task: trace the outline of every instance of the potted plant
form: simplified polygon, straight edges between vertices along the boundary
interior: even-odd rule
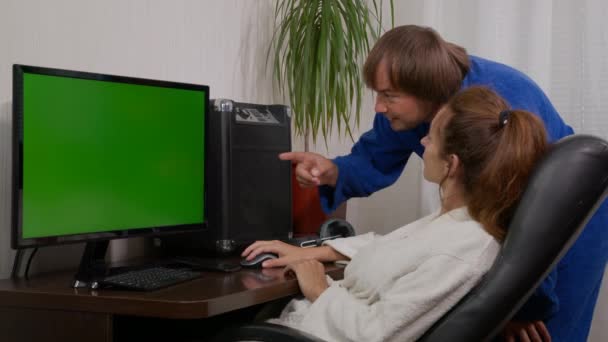
[[[327,140],[335,124],[339,135],[346,133],[353,141],[351,119],[354,114],[355,125],[359,124],[363,85],[361,68],[372,44],[380,33],[382,26],[383,1],[347,0],[278,0],[275,7],[276,29],[269,52],[274,58],[274,75],[281,92],[288,97],[292,110],[292,120],[295,134],[304,137],[305,152],[309,150],[310,137],[314,143],[321,134],[327,146]],[[321,212],[317,189],[307,192],[294,185],[294,232],[316,229],[319,225],[309,222],[312,216],[314,222]],[[298,213],[305,213],[307,227],[298,227]],[[394,12],[393,0],[390,0],[390,13],[393,26]]]
[[[347,0],[278,0],[275,7],[276,29],[269,51],[274,55],[274,75],[281,92],[287,94],[292,108],[294,126],[296,135],[304,136],[306,141],[305,147],[308,151],[308,138],[312,137],[314,143],[320,133],[326,142],[335,122],[339,134],[348,133],[352,141],[350,121],[353,113],[358,126],[359,120],[363,85],[361,71],[361,67],[373,41],[377,38],[382,26],[382,13],[383,1]],[[393,1],[389,0],[392,25],[393,24],[394,8]]]

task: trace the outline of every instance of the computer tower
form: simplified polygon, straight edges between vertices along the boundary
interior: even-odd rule
[[[208,229],[203,233],[169,236],[162,239],[163,248],[171,255],[198,254],[234,254],[256,240],[278,239],[285,240],[292,238],[292,206],[291,165],[289,161],[281,161],[278,157],[279,153],[291,150],[290,108],[283,105],[266,105],[241,103],[226,99],[211,100],[208,120],[205,175],[206,191],[205,201],[208,223]]]
[[[283,105],[265,105],[241,103],[226,99],[211,100],[211,111],[209,119],[209,139],[207,167],[207,197],[209,234],[218,252],[229,253],[258,239],[287,239],[292,237],[292,217],[291,166],[289,161],[281,161],[278,157],[279,153],[291,150],[290,108]]]

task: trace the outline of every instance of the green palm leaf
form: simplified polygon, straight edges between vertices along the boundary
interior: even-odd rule
[[[363,83],[361,70],[363,62],[372,44],[379,35],[382,28],[382,1],[372,1],[372,7],[368,6],[366,0],[277,0],[275,7],[275,31],[267,57],[273,56],[275,79],[280,90],[289,97],[293,115],[293,121],[296,134],[306,136],[310,134],[314,142],[321,133],[326,143],[335,122],[339,135],[346,133],[352,139],[351,119],[354,114],[355,125],[359,126]],[[392,25],[394,16],[393,1],[389,0]]]

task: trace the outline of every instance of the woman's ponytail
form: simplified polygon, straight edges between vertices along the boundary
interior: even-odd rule
[[[471,87],[459,93],[449,101],[447,106],[449,114],[443,125],[441,132],[445,153],[458,155],[464,167],[464,183],[466,200],[471,216],[480,222],[496,239],[503,239],[514,210],[527,184],[528,179],[535,165],[545,152],[547,147],[546,131],[542,122],[535,114],[521,110],[510,110],[504,100],[490,89],[483,87]]]

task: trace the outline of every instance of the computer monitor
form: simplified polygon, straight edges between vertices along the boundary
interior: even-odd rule
[[[13,65],[13,140],[12,247],[16,249],[87,241],[77,280],[82,284],[90,283],[105,255],[108,240],[139,236],[152,236],[204,230],[207,222],[205,177],[209,96],[208,86],[21,65]]]

